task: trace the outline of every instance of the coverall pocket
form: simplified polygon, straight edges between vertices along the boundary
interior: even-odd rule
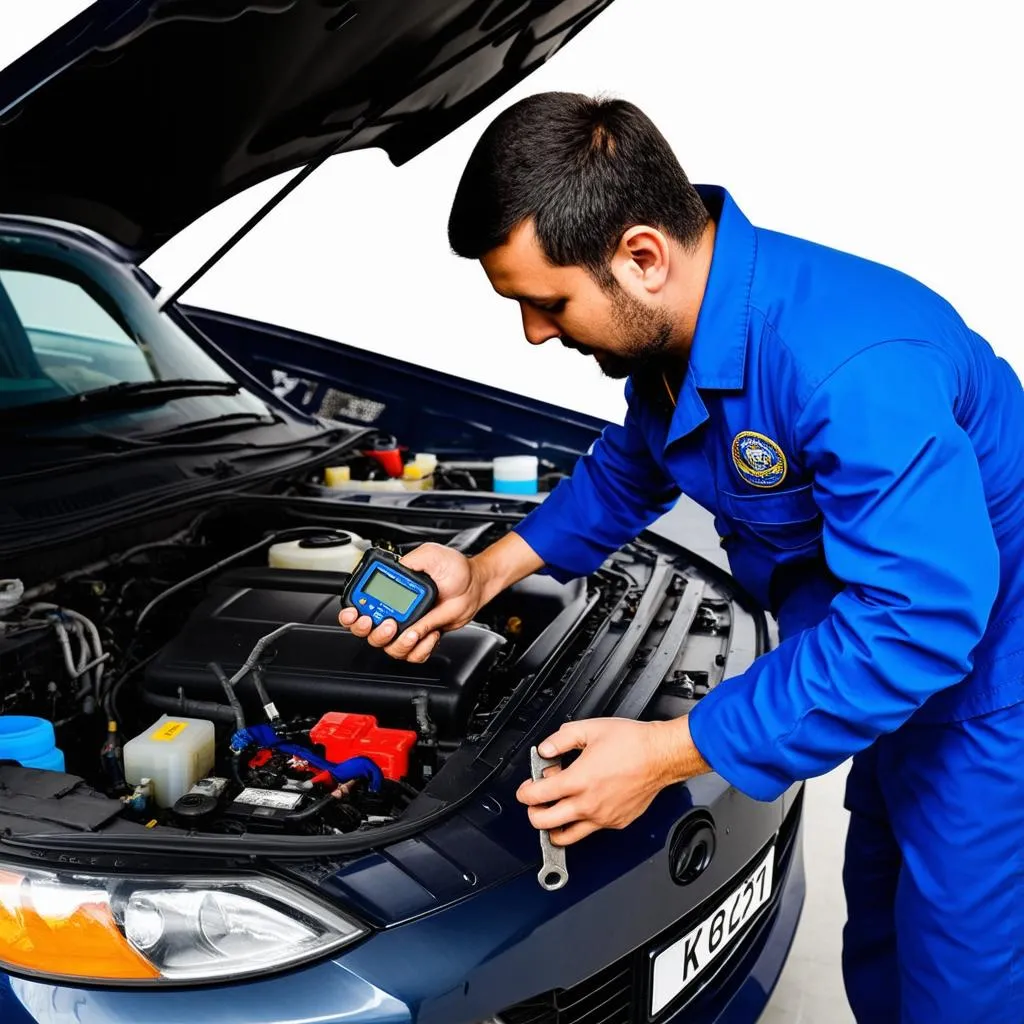
[[[740,494],[728,491],[719,491],[719,506],[722,517],[736,526],[738,533],[745,534],[780,551],[794,551],[816,544],[823,533],[823,519],[813,497],[812,485],[806,485],[781,492]]]

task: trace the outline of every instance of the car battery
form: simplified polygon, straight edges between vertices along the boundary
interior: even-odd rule
[[[392,729],[378,727],[376,716],[345,713],[326,713],[310,731],[311,741],[324,747],[327,760],[337,764],[354,757],[368,757],[376,763],[386,778],[397,781],[405,777],[409,769],[409,753],[419,737],[415,731]]]

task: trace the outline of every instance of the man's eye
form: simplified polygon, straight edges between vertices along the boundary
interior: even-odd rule
[[[537,306],[543,312],[551,314],[558,314],[564,312],[566,305],[566,300],[560,300],[554,303],[540,304]]]

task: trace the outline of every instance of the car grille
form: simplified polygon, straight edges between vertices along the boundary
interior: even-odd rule
[[[546,993],[503,1010],[497,1018],[505,1024],[628,1024],[648,1020],[646,997],[649,960],[642,949],[628,954],[620,960],[575,986]],[[802,789],[778,834],[778,869],[781,878],[788,867],[803,801]],[[737,954],[750,945],[752,939],[761,933],[765,923],[772,916],[778,901],[777,895],[732,952],[705,980],[705,984],[738,966]],[[680,936],[687,929],[690,917],[699,917],[705,912],[703,906],[673,928]],[[666,1016],[678,1012],[679,1006],[673,1005],[664,1012]]]
[[[635,994],[636,968],[631,955],[571,989],[560,990],[532,1000],[524,1002],[502,1012],[499,1019],[506,1024],[630,1024],[634,1019],[632,1013]]]

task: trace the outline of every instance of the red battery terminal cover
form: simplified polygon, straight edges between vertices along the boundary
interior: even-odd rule
[[[311,741],[324,747],[326,759],[336,764],[353,757],[368,757],[376,763],[386,778],[397,781],[408,775],[409,753],[419,737],[415,731],[399,730],[378,727],[375,716],[344,713],[326,713],[310,731]]]
[[[248,764],[250,768],[260,768],[267,764],[273,757],[273,751],[269,749],[261,749],[249,760]]]

